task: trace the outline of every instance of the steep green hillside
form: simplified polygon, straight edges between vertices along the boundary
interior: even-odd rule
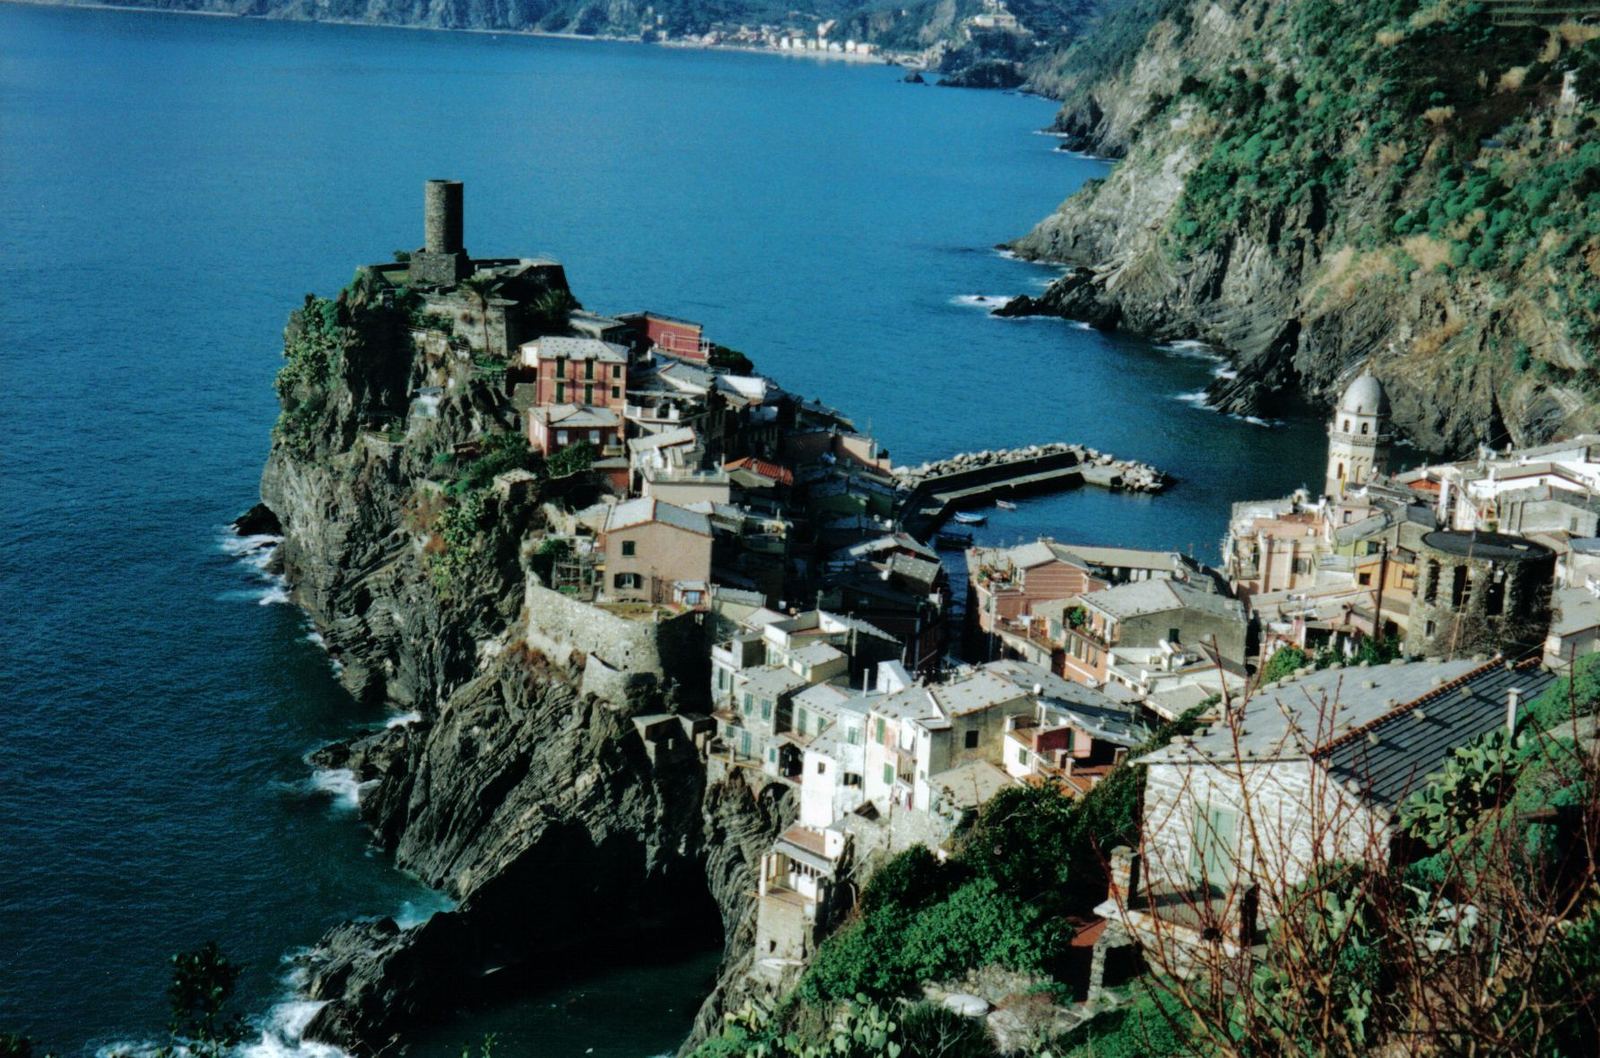
[[[1213,399],[1227,410],[1270,415],[1299,387],[1326,396],[1353,362],[1371,355],[1394,396],[1399,424],[1430,447],[1462,449],[1479,440],[1532,440],[1600,425],[1600,105],[1600,25],[1498,25],[1491,6],[1447,0],[1427,6],[1393,0],[1223,0],[1186,3],[1151,1],[1128,8],[1120,37],[1084,61],[1069,48],[1058,67],[1064,107],[1058,124],[1084,147],[1127,156],[1109,180],[1087,187],[1017,244],[1024,254],[1088,267],[1063,279],[1042,301],[1054,312],[1159,334],[1207,339],[1240,354],[1240,376],[1214,386]]]

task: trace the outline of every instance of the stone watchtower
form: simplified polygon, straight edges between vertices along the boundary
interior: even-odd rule
[[[1422,536],[1417,552],[1418,573],[1407,638],[1408,652],[1453,656],[1482,651],[1499,651],[1513,657],[1543,642],[1550,619],[1550,587],[1556,569],[1553,550],[1523,537],[1491,532],[1440,530]]]
[[[425,187],[425,247],[410,257],[409,283],[413,286],[453,286],[462,278],[471,273],[470,260],[463,247],[463,185],[460,181],[438,180],[427,180]]]
[[[1347,488],[1359,487],[1386,470],[1390,436],[1388,431],[1390,406],[1383,388],[1368,367],[1345,389],[1329,424],[1329,441],[1324,495],[1334,499],[1340,498]]]

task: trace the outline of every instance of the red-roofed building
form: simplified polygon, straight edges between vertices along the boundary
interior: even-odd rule
[[[730,471],[744,470],[770,480],[781,486],[788,487],[793,485],[793,472],[788,468],[753,457],[744,457],[724,464],[724,469]]]

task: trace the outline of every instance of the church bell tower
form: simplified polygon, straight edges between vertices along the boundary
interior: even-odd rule
[[[1334,411],[1328,430],[1329,439],[1324,494],[1333,499],[1341,498],[1347,489],[1358,488],[1386,471],[1389,442],[1389,403],[1382,385],[1371,372],[1370,366],[1365,366],[1360,374],[1345,390]]]

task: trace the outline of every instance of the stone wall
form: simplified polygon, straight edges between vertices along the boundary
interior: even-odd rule
[[[1219,766],[1160,763],[1149,765],[1144,803],[1142,865],[1146,884],[1190,887],[1193,851],[1201,836],[1196,813],[1201,805],[1230,809],[1237,819],[1232,845],[1234,878],[1260,884],[1262,909],[1270,914],[1276,896],[1303,879],[1314,865],[1338,859],[1360,859],[1369,850],[1388,850],[1388,825],[1303,759]]]
[[[526,590],[527,643],[562,666],[574,664],[574,654],[581,658],[583,689],[622,705],[634,695],[669,680],[681,687],[703,689],[706,652],[702,614],[692,611],[655,620],[623,617],[547,588],[530,578]]]

